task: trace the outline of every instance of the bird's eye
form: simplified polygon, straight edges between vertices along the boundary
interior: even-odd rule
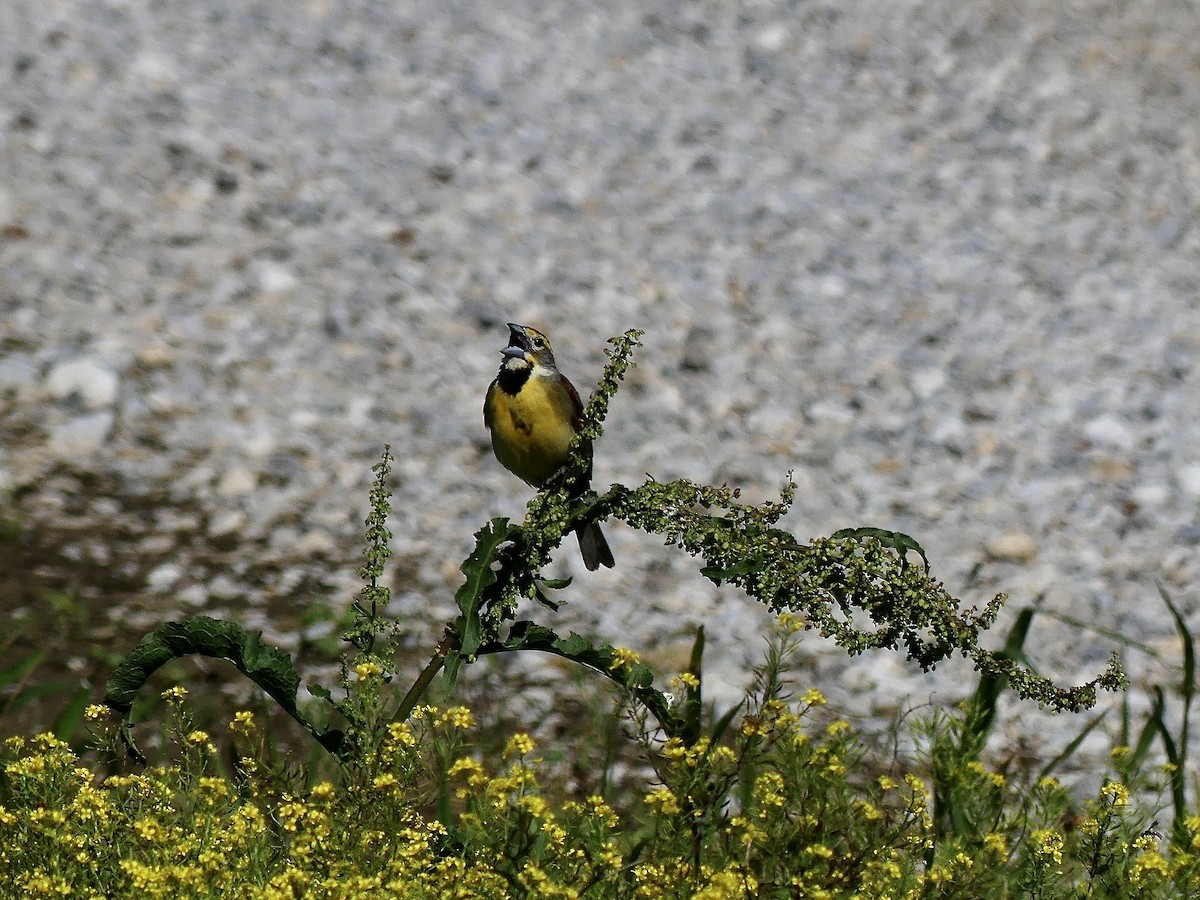
[[[545,348],[546,344],[545,340],[541,338],[535,338],[533,342],[535,347],[539,349]]]

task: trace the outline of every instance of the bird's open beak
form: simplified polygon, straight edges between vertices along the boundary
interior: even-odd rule
[[[531,348],[529,339],[524,327],[520,325],[509,323],[510,337],[509,345],[501,351],[503,356],[507,358],[519,358],[524,359],[526,354]]]

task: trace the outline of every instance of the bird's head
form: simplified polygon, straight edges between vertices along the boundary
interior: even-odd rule
[[[501,351],[504,358],[501,370],[518,371],[523,368],[530,368],[537,374],[557,373],[557,369],[552,349],[548,338],[541,332],[534,328],[510,323],[508,327],[510,331],[510,340],[508,346]]]

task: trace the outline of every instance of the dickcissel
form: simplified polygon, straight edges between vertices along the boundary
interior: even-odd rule
[[[579,427],[583,406],[576,389],[558,370],[549,340],[543,333],[531,327],[509,323],[510,339],[497,376],[488,389],[483,410],[485,425],[490,431],[494,453],[503,466],[533,487],[539,488],[557,474],[568,461],[570,444]],[[598,523],[588,523],[576,531],[586,569],[593,571],[602,565],[611,568],[614,564],[612,553]],[[588,469],[578,491],[586,490],[591,476],[591,445],[586,448]]]

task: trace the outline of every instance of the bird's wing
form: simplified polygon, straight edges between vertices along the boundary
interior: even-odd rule
[[[571,382],[564,376],[560,375],[562,384],[566,391],[570,400],[572,407],[572,428],[578,432],[581,425],[582,414],[584,407],[577,391]]]
[[[562,383],[570,400],[572,407],[572,429],[578,431],[582,423],[582,415],[584,407],[577,391],[571,382],[564,376],[560,375]],[[590,482],[592,474],[592,448],[590,442],[586,445],[587,463],[586,478],[582,487],[586,489]]]
[[[493,410],[493,400],[494,394],[498,389],[497,381],[493,381],[490,385],[485,396],[485,400],[483,408],[483,415],[485,427],[491,429],[494,417]]]

